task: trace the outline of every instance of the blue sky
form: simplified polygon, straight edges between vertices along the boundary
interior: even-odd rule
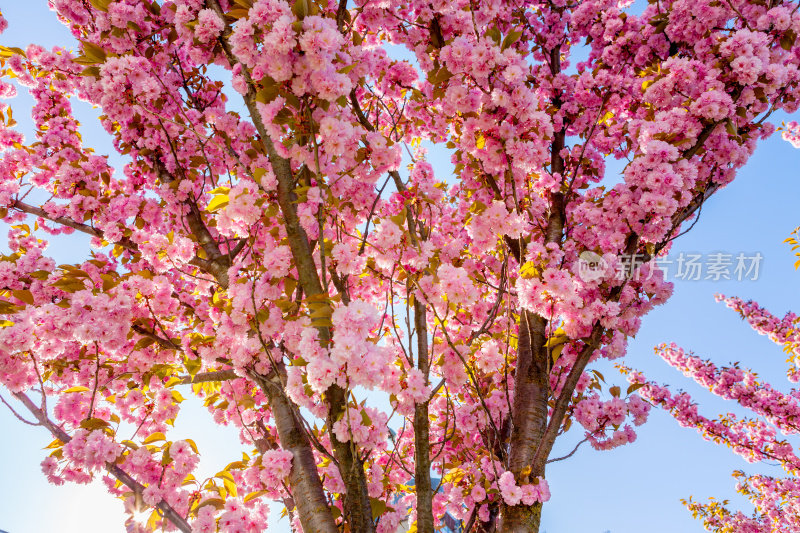
[[[719,193],[704,207],[697,227],[677,241],[671,255],[694,252],[707,254],[719,251],[732,254],[760,252],[764,256],[758,281],[677,281],[672,299],[646,317],[641,331],[631,343],[625,363],[646,372],[652,378],[692,392],[704,405],[708,417],[733,409],[730,404],[711,397],[653,355],[653,345],[673,341],[721,364],[738,361],[785,389],[783,353],[765,338],[754,333],[731,311],[714,301],[715,292],[756,299],[777,314],[799,308],[798,287],[800,276],[793,268],[794,257],[783,241],[800,222],[796,208],[800,187],[797,172],[800,153],[776,136],[762,145],[734,183]],[[736,500],[732,470],[770,471],[770,467],[749,465],[726,449],[703,441],[696,433],[679,427],[667,414],[654,410],[635,443],[609,452],[595,452],[586,446],[569,460],[551,464],[547,470],[553,498],[545,507],[542,529],[550,533],[637,533],[646,528],[651,533],[703,531],[678,501],[691,495],[701,500],[711,496]],[[23,425],[5,409],[0,409],[0,426],[4,435],[0,442],[0,529],[13,533],[101,533],[123,531],[121,503],[111,497],[99,485],[55,487],[47,483],[38,466],[46,452],[42,450],[51,440],[44,430]],[[241,446],[234,430],[212,426],[210,416],[197,404],[189,402],[170,439],[193,437],[202,451],[201,474],[212,474],[238,454]],[[3,45],[24,45],[32,41],[49,47],[71,42],[69,32],[57,22],[44,1],[34,2],[4,2],[2,9],[11,26],[0,38]],[[86,139],[102,153],[110,153],[110,143],[98,127],[86,119]],[[74,241],[50,249],[61,261],[76,260],[84,249]],[[553,456],[568,452],[581,437],[575,430],[559,442]],[[608,381],[623,381],[610,364],[600,368]],[[22,94],[12,105],[21,112],[31,101]],[[432,153],[434,167],[449,168],[447,159]],[[85,105],[81,112],[90,117],[92,112]],[[285,531],[282,524],[272,530]]]

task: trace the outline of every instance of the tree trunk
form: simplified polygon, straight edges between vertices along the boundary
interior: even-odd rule
[[[415,404],[414,419],[415,457],[415,486],[417,501],[416,505],[417,515],[417,532],[422,533],[434,533],[434,523],[432,507],[433,490],[431,481],[430,438],[429,402]],[[417,366],[424,376],[426,384],[428,383],[429,371],[426,306],[415,299],[414,306],[414,316],[417,341]]]
[[[548,418],[549,372],[547,353],[543,348],[546,340],[544,319],[528,311],[523,311],[520,317],[514,399],[512,409],[514,425],[510,442],[509,468],[518,482],[526,482],[524,472],[531,467],[536,450],[545,432]],[[498,529],[504,532],[538,532],[541,510],[541,503],[533,506],[503,506]]]
[[[358,456],[352,441],[342,442],[332,432],[333,424],[343,416],[347,416],[345,412],[347,408],[346,391],[337,385],[333,385],[325,393],[325,397],[330,407],[326,422],[335,458],[346,489],[344,497],[344,515],[351,533],[370,533],[375,531],[363,462]]]
[[[274,380],[260,377],[255,377],[268,398],[282,448],[291,452],[293,456],[292,465],[288,479],[292,494],[304,532],[309,533],[338,533],[338,529],[334,521],[324,493],[310,443],[304,429],[298,423],[293,406],[285,395],[277,374],[273,372]]]
[[[518,351],[515,374],[515,390],[512,411],[514,426],[511,437],[509,455],[509,468],[518,484],[529,483],[537,451],[542,444],[548,423],[549,376],[550,368],[549,353],[545,347],[547,319],[526,310],[521,310],[518,337]],[[511,507],[503,504],[498,530],[505,532],[538,532],[541,513],[541,502],[530,506],[520,505]],[[565,220],[564,209],[565,197],[560,193],[554,193],[551,198],[550,212],[545,233],[545,243],[561,244]],[[561,175],[564,171],[564,161],[560,153],[565,145],[565,129],[554,134],[551,146],[551,173]],[[560,70],[560,48],[556,47],[551,53],[551,70],[554,76]],[[533,476],[544,476],[544,462]],[[560,100],[557,96],[553,102],[556,107],[560,107]],[[563,393],[571,396],[571,390]],[[525,260],[521,256],[520,264]]]

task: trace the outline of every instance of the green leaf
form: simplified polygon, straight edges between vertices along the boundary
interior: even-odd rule
[[[560,344],[551,349],[551,353],[552,363],[555,364],[559,358],[562,352],[565,345],[566,344]]]
[[[275,116],[273,122],[277,124],[290,124],[294,119],[294,114],[290,110],[286,108],[281,108]]]
[[[10,57],[15,54],[17,54],[27,58],[26,54],[21,48],[15,47],[10,47],[0,46],[0,58],[6,58]]]
[[[264,490],[260,490],[260,491],[251,492],[244,497],[243,502],[246,503],[252,500],[260,497],[268,493],[269,491]]]
[[[65,444],[59,439],[55,439],[46,447],[43,449],[56,449],[61,447]]]
[[[63,393],[86,392],[91,390],[87,387],[83,386],[75,386],[62,391],[62,393]]]
[[[389,510],[394,510],[387,506],[386,502],[380,499],[376,498],[370,498],[370,502],[372,513],[373,519],[376,519]]]
[[[90,418],[81,421],[80,427],[91,431],[108,427],[111,425],[106,421],[101,419],[95,418]]]
[[[636,391],[641,388],[646,384],[642,383],[634,383],[628,387],[627,392],[628,395]]]
[[[333,326],[332,322],[330,318],[323,317],[321,318],[312,319],[311,323],[312,327],[319,328],[328,328]]]
[[[256,94],[256,101],[265,104],[270,102],[275,99],[278,95],[280,91],[280,85],[276,84],[266,86],[259,90]]]
[[[134,350],[142,350],[152,345],[156,342],[154,338],[150,337],[144,337],[138,341],[134,346]]]
[[[561,328],[559,328],[554,332],[553,332],[546,342],[545,345],[546,347],[551,349],[564,344],[569,341],[569,337],[565,334]]]
[[[210,498],[203,501],[198,505],[196,509],[199,509],[207,505],[213,505],[216,509],[220,510],[224,509],[225,503],[224,499],[218,498]]]
[[[112,2],[114,0],[90,0],[90,2],[93,6],[99,10],[104,12],[108,12],[108,7]]]
[[[229,201],[229,196],[226,194],[221,194],[212,198],[207,207],[206,210],[210,212],[214,212],[228,205]]]
[[[536,262],[528,261],[520,267],[520,277],[527,279],[534,278],[538,276],[540,271]]]
[[[258,167],[253,170],[253,176],[256,182],[260,184],[263,177],[266,173],[266,169]]]
[[[187,357],[184,360],[184,365],[191,377],[194,377],[201,368],[202,366],[202,361],[199,359],[194,359]]]
[[[91,60],[94,63],[102,63],[106,60],[107,55],[104,49],[94,44],[87,41],[80,41],[83,45],[84,55],[87,59]]]
[[[166,440],[166,438],[164,434],[160,432],[155,432],[146,438],[143,442],[145,444],[149,444],[158,441]]]
[[[519,40],[522,35],[523,31],[512,31],[504,38],[501,47],[502,50],[504,50],[511,46]]]
[[[171,444],[172,443],[166,443],[163,448],[161,463],[161,464],[165,466],[167,465],[172,461],[170,452]]]
[[[237,488],[234,482],[233,481],[226,478],[223,478],[223,483],[227,491],[230,496],[235,497],[237,496]]]
[[[17,298],[28,304],[33,304],[34,302],[33,296],[29,290],[12,290],[12,294]]]
[[[235,8],[229,10],[226,14],[226,16],[235,21],[247,17],[249,13],[248,9],[242,8]]]
[[[372,425],[372,421],[366,412],[367,411],[362,409],[361,412],[362,425],[366,427],[371,427]]]
[[[309,0],[295,0],[292,6],[292,11],[298,19],[302,20],[308,15],[310,11],[309,4]]]
[[[104,291],[108,291],[113,288],[117,286],[118,282],[109,274],[102,274],[101,277],[103,283],[102,287]]]
[[[286,276],[283,280],[284,284],[284,293],[288,299],[291,299],[295,291],[298,284],[297,280],[291,277]]]
[[[430,80],[432,84],[438,85],[443,83],[448,80],[455,75],[446,68],[447,67],[442,66],[442,67],[432,73],[431,72]]]
[[[95,78],[100,78],[100,71],[99,67],[95,65],[91,65],[83,69],[80,74],[83,76],[91,76]]]
[[[486,31],[484,35],[489,38],[493,40],[496,44],[499,44],[500,42],[501,35],[499,29],[495,26]]]
[[[192,449],[194,453],[199,455],[198,449],[196,443],[191,439],[184,439],[190,446]]]
[[[780,39],[780,45],[784,50],[789,51],[792,47],[796,41],[797,37],[796,33],[792,30],[787,30]]]

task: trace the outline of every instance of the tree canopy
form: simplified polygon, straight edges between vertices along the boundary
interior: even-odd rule
[[[265,529],[268,500],[283,503],[296,532],[394,532],[403,519],[421,533],[452,527],[468,531],[538,531],[541,509],[550,496],[545,472],[555,440],[577,423],[594,449],[610,449],[633,441],[651,406],[644,381],[609,388],[591,367],[593,361],[621,358],[646,313],[669,298],[673,287],[655,265],[714,193],[732,181],[760,140],[776,132],[770,114],[797,109],[800,15],[797,2],[773,0],[655,0],[642,7],[625,1],[457,1],[199,0],[52,0],[50,4],[77,40],[62,47],[0,48],[0,98],[26,90],[34,100],[35,139],[24,139],[7,103],[0,104],[0,215],[9,226],[7,255],[0,257],[0,381],[27,410],[16,414],[47,428],[55,439],[42,467],[52,483],[81,482],[105,475],[111,493],[124,499],[133,531],[253,532]],[[194,477],[200,451],[192,440],[169,441],[169,431],[187,394],[200,396],[218,424],[233,425],[251,450],[208,480]],[[94,104],[122,164],[115,167],[83,138],[71,98]],[[92,237],[83,262],[58,265],[47,253],[48,241],[67,240],[77,231]],[[453,169],[436,169],[425,157],[429,146],[449,150]],[[610,160],[626,161],[621,176],[605,171]]]

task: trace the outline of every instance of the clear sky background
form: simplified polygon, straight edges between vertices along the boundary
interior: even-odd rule
[[[756,334],[733,312],[713,300],[716,293],[755,299],[777,314],[800,309],[800,274],[793,269],[794,257],[783,241],[800,222],[798,211],[800,153],[777,136],[763,143],[735,181],[706,204],[696,228],[678,240],[670,256],[682,253],[760,253],[764,256],[758,281],[676,281],[672,299],[644,318],[642,330],[631,342],[625,364],[646,372],[649,377],[693,393],[709,417],[735,408],[703,391],[653,355],[653,346],[669,340],[723,365],[736,360],[786,390],[784,353],[764,337]],[[678,500],[691,495],[702,501],[711,496],[741,502],[748,514],[751,509],[735,493],[732,471],[781,473],[775,467],[750,465],[724,448],[703,441],[694,431],[680,428],[670,416],[655,409],[635,443],[604,453],[583,447],[572,458],[549,465],[547,476],[554,497],[545,506],[542,530],[548,533],[677,533],[703,531],[701,524],[693,519]],[[124,531],[122,503],[108,495],[100,484],[49,486],[38,465],[47,454],[42,448],[52,440],[45,430],[24,425],[0,405],[0,529],[13,533],[111,533]],[[199,403],[188,400],[169,439],[195,438],[202,454],[199,477],[212,474],[239,457],[242,447],[234,430],[216,426]],[[0,45],[23,46],[31,42],[50,47],[74,42],[66,28],[60,25],[43,0],[32,2],[0,1],[0,7],[11,26],[0,38]],[[114,153],[105,133],[90,119],[96,112],[74,101],[86,124],[84,139],[102,154]],[[73,235],[68,243],[53,244],[49,250],[61,263],[84,258],[86,240]],[[30,108],[31,100],[23,93],[11,102],[26,133],[31,129],[20,112]],[[553,457],[567,453],[583,435],[574,430],[557,444]],[[623,378],[609,365],[599,367],[609,382],[624,384]],[[451,165],[443,154],[432,154],[431,161],[445,175]],[[289,528],[277,522],[271,530],[284,532]]]

